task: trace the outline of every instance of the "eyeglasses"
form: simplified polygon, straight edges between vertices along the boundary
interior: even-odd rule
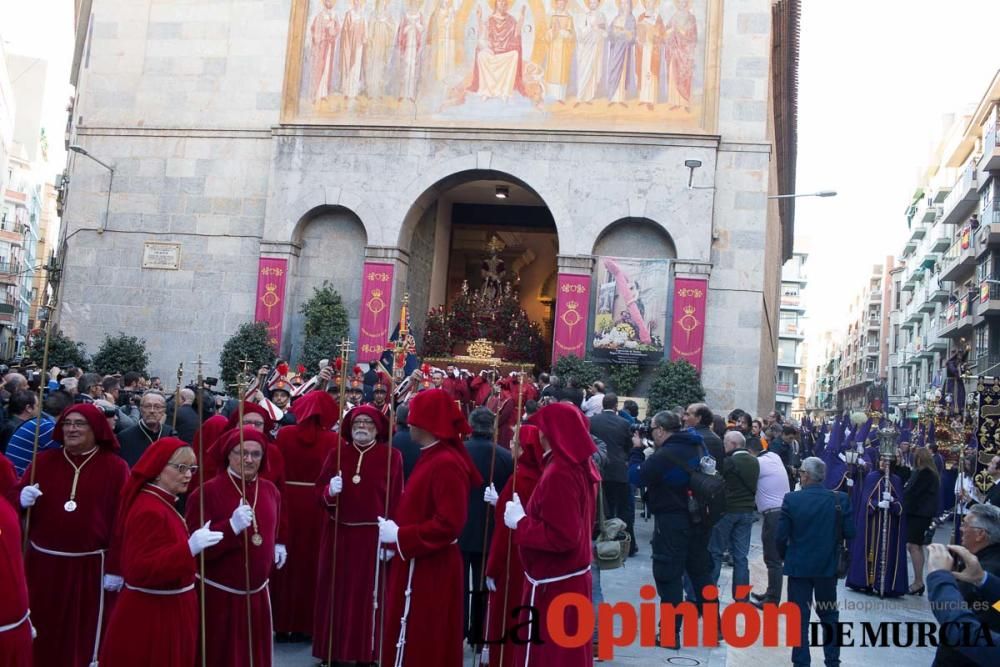
[[[72,428],[79,429],[89,428],[89,423],[85,420],[67,420],[62,423],[64,429],[68,428]]]
[[[250,426],[263,427],[265,423],[263,420],[244,419],[242,423],[245,426]]]
[[[167,465],[174,468],[176,470],[182,475],[189,473],[193,474],[197,473],[199,469],[199,465],[192,465],[173,463],[168,463]]]
[[[258,460],[262,459],[263,455],[263,451],[255,451],[245,450],[243,454],[243,458],[248,458],[254,460]],[[237,447],[232,450],[230,454],[231,456],[235,455],[236,459],[240,457],[240,451],[238,447]]]

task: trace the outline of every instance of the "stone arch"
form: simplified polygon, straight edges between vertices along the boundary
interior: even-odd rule
[[[295,261],[289,294],[290,310],[288,314],[290,355],[293,360],[301,350],[304,337],[304,318],[300,312],[301,305],[313,295],[313,290],[328,281],[340,295],[349,319],[352,338],[356,339],[360,306],[364,257],[369,236],[360,216],[347,207],[336,205],[321,205],[310,210],[295,223],[290,238],[299,250]]]
[[[351,211],[363,228],[367,238],[373,244],[381,243],[377,222],[378,218],[367,200],[359,193],[335,185],[315,186],[295,200],[282,207],[284,209],[276,214],[277,219],[271,220],[271,215],[266,223],[264,238],[268,241],[277,242],[295,242],[303,224],[313,212],[326,208],[342,208]]]
[[[596,255],[641,258],[677,258],[677,249],[673,239],[667,230],[656,221],[642,217],[624,217],[613,222],[603,229],[595,241],[591,254]]]

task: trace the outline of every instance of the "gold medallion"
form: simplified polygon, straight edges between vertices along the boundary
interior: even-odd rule
[[[254,533],[251,538],[251,541],[254,546],[261,546],[263,543],[263,537],[258,533]]]
[[[77,503],[73,500],[68,500],[64,505],[64,510],[70,513],[74,512],[77,508]]]
[[[361,476],[359,474],[355,474],[352,478],[352,482],[357,485],[358,484],[359,484],[361,480]]]

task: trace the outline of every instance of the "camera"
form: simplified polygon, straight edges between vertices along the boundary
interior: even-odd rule
[[[630,430],[632,434],[638,434],[640,438],[644,439],[644,440],[652,438],[651,433],[651,420],[648,418],[642,421],[638,421],[630,425]]]
[[[105,417],[108,418],[117,417],[117,409],[109,407],[102,407],[102,411]]]
[[[218,378],[214,377],[207,377],[203,379],[204,384],[209,387],[216,387],[218,383]]]

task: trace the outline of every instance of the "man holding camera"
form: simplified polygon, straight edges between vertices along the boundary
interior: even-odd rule
[[[677,606],[683,599],[682,577],[686,571],[695,589],[698,602],[702,602],[703,588],[711,583],[711,560],[707,549],[711,530],[700,511],[691,507],[690,475],[686,470],[699,468],[703,457],[714,463],[699,435],[683,427],[677,414],[662,410],[652,418],[651,434],[656,450],[647,458],[640,438],[634,438],[629,465],[630,483],[647,488],[647,502],[654,517],[655,525],[652,541],[653,577],[662,603]],[[681,618],[677,618],[673,628],[661,627],[660,646],[680,647]]]

